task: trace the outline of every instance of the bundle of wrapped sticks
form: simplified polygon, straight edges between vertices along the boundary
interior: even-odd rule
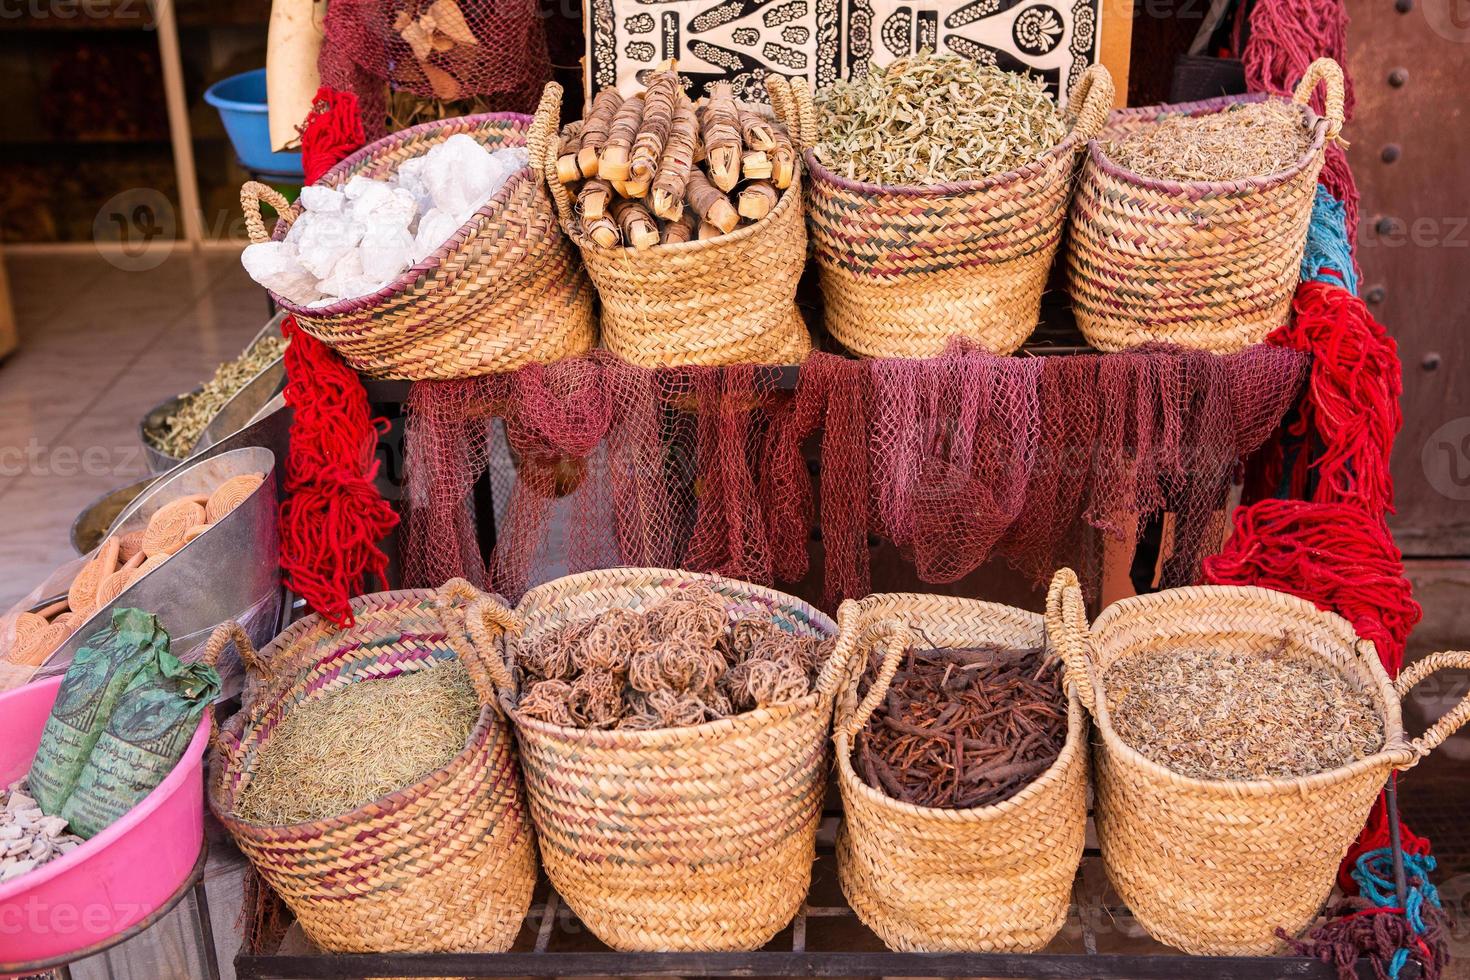
[[[1057,759],[1066,740],[1067,710],[1061,686],[1059,662],[1039,649],[980,648],[909,649],[882,702],[857,737],[853,751],[853,767],[868,785],[897,800],[920,806],[965,809],[991,805],[1010,798],[1048,769]],[[877,676],[877,664],[868,669],[868,684]]]
[[[630,247],[637,249],[717,237],[766,217],[795,178],[797,153],[784,127],[755,109],[736,102],[729,82],[712,83],[707,97],[692,103],[673,61],[667,61],[649,74],[644,91],[624,99],[614,88],[598,92],[581,124],[564,136],[557,162],[557,174],[562,183],[575,187],[582,232],[601,248]]]

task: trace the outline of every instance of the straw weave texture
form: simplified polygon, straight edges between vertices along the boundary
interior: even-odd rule
[[[1106,873],[1121,897],[1150,935],[1187,952],[1208,955],[1256,955],[1282,953],[1286,945],[1273,934],[1278,927],[1295,936],[1310,927],[1332,889],[1339,863],[1361,828],[1389,773],[1413,766],[1470,716],[1469,700],[1412,743],[1403,731],[1399,701],[1417,681],[1438,669],[1470,666],[1470,654],[1440,654],[1401,676],[1396,688],[1386,675],[1371,642],[1359,640],[1345,620],[1296,597],[1260,588],[1220,586],[1181,588],[1123,600],[1105,609],[1089,630],[1075,573],[1064,568],[1053,582],[1048,600],[1047,629],[1068,662],[1069,677],[1091,679],[1077,686],[1096,723],[1096,827]],[[1380,710],[1386,738],[1381,752],[1337,769],[1301,778],[1233,782],[1187,778],[1153,762],[1124,743],[1110,724],[1105,694],[1110,664],[1133,653],[1187,648],[1266,653],[1287,636],[1297,650],[1322,659],[1370,694]]]
[[[252,673],[247,708],[228,721],[216,740],[209,803],[256,869],[290,907],[310,939],[324,950],[339,952],[420,951],[503,951],[512,944],[528,909],[536,877],[535,846],[523,799],[513,740],[488,676],[500,665],[480,665],[465,633],[464,606],[479,593],[456,579],[442,589],[379,593],[352,600],[356,626],[342,631],[314,615],[295,623],[256,655],[238,628],[222,627],[209,642],[216,651],[234,639]],[[464,660],[484,707],[466,746],[448,765],[423,780],[344,815],[290,826],[263,826],[236,819],[234,811],[260,753],[269,746],[274,729],[296,708],[358,682],[433,668],[436,663],[455,658]]]
[[[838,698],[834,745],[844,816],[838,839],[838,872],[843,891],[858,917],[894,950],[934,952],[997,951],[1026,952],[1042,949],[1064,925],[1085,841],[1088,757],[1085,716],[1074,689],[1069,696],[1067,739],[1056,762],[1015,796],[993,805],[963,810],[923,807],[901,802],[865,784],[850,763],[854,739],[883,695],[905,649],[912,645],[1034,647],[1046,639],[1041,615],[982,601],[933,595],[886,594],[844,604],[840,617],[839,649],[853,647],[851,679]],[[860,704],[857,681],[871,657],[883,658],[883,672]]]
[[[1342,70],[1328,58],[1313,63],[1294,96],[1312,143],[1295,165],[1269,176],[1228,181],[1179,181],[1144,178],[1111,160],[1103,146],[1168,116],[1213,114],[1241,101],[1230,98],[1114,112],[1102,134],[1089,144],[1087,158],[1072,206],[1068,260],[1069,287],[1079,329],[1091,345],[1106,352],[1162,341],[1226,354],[1258,343],[1287,320],[1291,297],[1298,281],[1319,171],[1323,165],[1326,141],[1337,137],[1344,119]],[[1326,117],[1317,117],[1307,105],[1319,81],[1327,83]]]
[[[617,950],[749,950],[760,947],[791,921],[807,894],[825,785],[828,724],[841,666],[834,657],[823,670],[815,692],[795,701],[696,726],[650,731],[586,730],[544,723],[517,714],[512,697],[505,699],[519,742],[533,816],[550,882],[594,935]],[[641,609],[692,583],[707,584],[729,600],[731,618],[766,616],[800,635],[831,636],[837,631],[830,619],[799,600],[774,591],[715,576],[658,569],[620,569],[573,575],[530,590],[517,609],[524,631],[510,642],[510,655],[556,627],[616,607]]]
[[[817,140],[814,108],[804,81],[788,84],[803,121],[809,182],[808,215],[825,306],[825,322],[833,337],[854,353],[874,357],[932,357],[942,353],[950,337],[964,337],[999,355],[1018,349],[1037,324],[1041,298],[1060,239],[1081,151],[1102,125],[1113,102],[1114,88],[1106,68],[1094,65],[1079,81],[1068,104],[1081,107],[1064,141],[1027,166],[983,180],[925,186],[884,186],[847,179],[822,166],[809,146]]]
[[[272,293],[278,305],[294,315],[302,329],[334,348],[349,366],[371,377],[417,380],[462,378],[507,371],[582,353],[596,345],[593,292],[574,250],[559,228],[551,201],[534,172],[528,168],[515,176],[435,253],[403,273],[379,293],[317,308],[298,306]],[[468,133],[490,150],[526,144],[534,159],[552,133],[519,113],[491,113],[430,122],[392,134],[345,159],[323,176],[318,183],[337,187],[357,174],[384,180],[402,163],[456,134]],[[301,210],[264,185],[250,181],[240,192],[252,241],[282,238]],[[283,215],[272,236],[267,236],[258,208],[263,198]]]
[[[803,218],[800,170],[767,217],[714,239],[656,246],[640,251],[630,247],[602,248],[584,235],[570,195],[555,173],[557,146],[554,139],[540,165],[566,233],[577,245],[602,302],[601,326],[603,346],[623,359],[642,367],[747,364],[799,364],[811,348],[810,336],[794,300],[806,259],[806,232]],[[558,119],[562,88],[549,82],[537,118]],[[581,131],[575,122],[565,133],[571,139]]]

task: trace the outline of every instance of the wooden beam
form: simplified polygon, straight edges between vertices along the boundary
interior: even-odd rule
[[[197,249],[204,241],[203,217],[184,82],[174,0],[157,0],[153,9],[163,75],[164,90],[181,215],[181,224],[184,234],[183,241]]]

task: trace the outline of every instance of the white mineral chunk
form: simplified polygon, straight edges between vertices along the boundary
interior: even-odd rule
[[[346,198],[342,191],[336,188],[323,185],[313,185],[302,188],[299,199],[306,210],[319,213],[340,212],[343,208]]]
[[[43,861],[51,855],[52,851],[52,843],[48,838],[38,836],[32,840],[28,853],[29,858],[38,862]]]
[[[421,217],[414,239],[413,259],[416,264],[436,250],[454,234],[463,223],[456,216],[436,208],[430,210]]]
[[[38,862],[33,859],[15,859],[11,858],[0,864],[0,882],[7,881],[29,872],[35,868]]]
[[[299,220],[307,220],[311,222],[304,231],[297,245],[301,264],[319,280],[329,277],[337,263],[360,244],[365,229],[361,223],[355,220],[348,214],[313,214],[307,211]]]
[[[347,283],[360,279],[363,275],[360,252],[354,250],[337,263],[329,277],[322,280],[319,287],[324,296],[332,299],[353,295],[344,291]]]
[[[362,274],[375,281],[390,280],[412,263],[415,241],[404,226],[393,223],[378,223],[370,227],[364,237],[360,250]]]
[[[9,798],[6,804],[5,809],[10,812],[27,809],[31,809],[36,806],[36,802],[33,798],[26,794],[21,792],[12,790]]]
[[[296,245],[285,242],[264,242],[249,245],[242,253],[242,263],[248,274],[258,283],[278,294],[296,302],[313,299],[317,296],[316,277],[301,264]]]
[[[392,199],[394,187],[386,182],[358,175],[351,178],[344,186],[344,193],[354,211],[360,215],[375,212]]]
[[[432,148],[425,156],[423,178],[436,207],[454,214],[463,214],[489,195],[493,177],[498,168],[491,160],[491,154],[474,138],[466,134],[457,134]]]
[[[0,826],[0,841],[13,841],[21,839],[23,834],[23,828],[17,823],[8,823]]]
[[[52,816],[41,819],[37,824],[37,830],[48,837],[55,838],[61,837],[68,823],[65,818]]]

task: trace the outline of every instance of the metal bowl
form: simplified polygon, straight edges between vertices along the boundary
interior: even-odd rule
[[[42,671],[46,674],[62,672],[86,640],[109,622],[115,607],[136,607],[155,613],[181,654],[219,623],[239,617],[272,596],[280,596],[276,456],[270,449],[254,446],[229,450],[199,461],[185,463],[155,482],[125,509],[107,532],[115,535],[143,529],[158,509],[177,498],[209,492],[231,477],[252,473],[265,473],[265,481],[235,508],[149,574],[134,583],[109,604],[95,611],[50,658]],[[270,635],[251,637],[262,644]]]
[[[110,526],[122,512],[154,482],[155,477],[151,476],[140,481],[109,491],[96,499],[79,513],[71,525],[70,534],[71,545],[78,555],[86,555],[102,543]]]
[[[263,410],[284,384],[285,374],[283,360],[278,358],[264,368],[241,388],[219,411],[201,434],[188,458],[198,455],[202,450],[221,442],[260,416]],[[147,413],[139,423],[139,435],[148,468],[154,474],[164,474],[183,460],[162,452],[148,440],[146,432],[160,428],[165,417],[176,413],[185,394],[162,401]],[[242,350],[242,354],[264,337],[278,333],[285,314],[278,314],[266,323]],[[203,389],[202,383],[187,394],[192,396]]]

